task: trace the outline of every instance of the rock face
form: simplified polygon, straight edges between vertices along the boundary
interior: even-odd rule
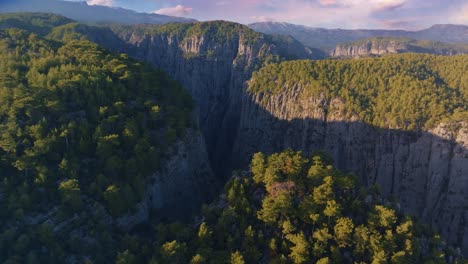
[[[176,143],[169,152],[169,158],[163,162],[162,168],[149,177],[146,184],[147,188],[143,199],[137,206],[135,212],[116,219],[116,225],[121,229],[127,231],[136,225],[148,222],[150,211],[163,211],[165,217],[169,217],[186,216],[193,212],[201,204],[211,198],[218,191],[214,188],[207,188],[207,186],[220,186],[220,182],[216,181],[210,166],[203,136],[197,131],[189,130],[183,139]]]
[[[240,166],[245,166],[253,152],[261,151],[269,153],[282,150],[289,147],[310,154],[314,151],[323,150],[332,155],[339,169],[355,173],[363,177],[363,181],[369,185],[378,184],[383,193],[397,198],[405,212],[412,214],[434,226],[451,245],[462,245],[463,252],[468,252],[468,192],[468,122],[441,124],[429,132],[409,132],[387,129],[377,129],[358,121],[357,117],[345,118],[342,113],[343,101],[337,98],[328,102],[320,96],[312,97],[304,95],[303,88],[299,85],[274,95],[264,94],[254,94],[244,97],[237,141],[234,148],[234,157],[240,157],[234,162]]]
[[[132,32],[118,35],[126,42],[132,46],[126,51],[136,58],[146,61],[163,70],[182,85],[192,96],[197,104],[198,121],[204,134],[210,159],[216,172],[223,174],[227,173],[229,166],[226,162],[230,160],[229,156],[236,134],[239,121],[241,99],[245,89],[244,84],[251,76],[253,71],[257,69],[267,60],[277,56],[285,58],[311,58],[310,51],[296,41],[292,40],[275,40],[271,37],[254,32],[247,28],[233,23],[223,22],[208,22],[200,25],[212,28],[206,32],[190,36],[163,32],[151,34]],[[210,33],[219,30],[220,25],[230,30],[235,29],[231,35],[221,41],[217,41]],[[249,37],[253,33],[257,39],[254,43],[249,42]],[[111,43],[101,43],[107,47]]]
[[[373,38],[351,43],[337,45],[336,48],[331,51],[329,55],[332,57],[353,57],[372,56],[389,54],[406,53],[410,52],[417,53],[424,53],[442,55],[453,55],[468,52],[468,48],[463,45],[453,45],[442,43],[427,41],[424,42],[401,38]]]

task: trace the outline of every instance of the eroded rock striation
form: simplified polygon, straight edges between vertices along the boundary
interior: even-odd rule
[[[228,170],[230,157],[226,158],[226,154],[229,156],[236,134],[239,121],[241,100],[245,90],[245,83],[251,76],[253,71],[258,69],[267,62],[285,59],[313,58],[312,51],[291,38],[276,38],[258,33],[242,25],[228,22],[216,21],[202,23],[174,25],[159,27],[149,26],[141,28],[135,27],[129,27],[125,29],[113,29],[129,46],[126,51],[134,57],[146,61],[163,70],[182,85],[192,96],[197,104],[197,118],[204,135],[211,162],[216,172],[226,174]],[[104,42],[103,45],[112,45]]]
[[[330,51],[329,55],[332,57],[353,57],[376,56],[388,54],[409,53],[422,53],[442,55],[451,55],[468,53],[468,46],[463,44],[448,44],[439,42],[427,41],[420,41],[403,38],[381,38],[364,39],[355,42],[340,44]]]

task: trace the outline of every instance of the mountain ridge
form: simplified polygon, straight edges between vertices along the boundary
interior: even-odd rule
[[[413,31],[399,30],[360,29],[335,29],[317,28],[280,22],[260,22],[258,23],[249,24],[250,27],[257,31],[269,34],[275,34],[290,35],[302,42],[305,45],[316,48],[332,48],[338,44],[374,37],[404,37],[419,40],[429,40],[450,43],[468,43],[468,25],[442,24],[437,24],[425,29]]]
[[[146,23],[151,24],[161,24],[179,22],[194,22],[197,20],[180,17],[174,17],[165,15],[145,13],[140,13],[132,10],[121,8],[93,5],[88,5],[86,1],[78,2],[55,0],[16,0],[12,1],[8,1],[0,5],[0,13],[34,12],[53,13],[59,14],[74,20],[86,23],[112,23],[135,24],[142,24]]]

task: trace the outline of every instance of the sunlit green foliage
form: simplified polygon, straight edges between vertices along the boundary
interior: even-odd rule
[[[341,111],[343,115],[348,117],[357,116],[365,122],[379,127],[411,130],[425,128],[430,128],[443,119],[452,116],[455,112],[458,116],[468,111],[468,59],[468,55],[461,55],[445,57],[440,56],[409,54],[391,55],[375,59],[332,60],[316,61],[302,61],[286,62],[279,64],[271,64],[263,68],[253,76],[248,90],[254,93],[265,93],[264,100],[269,96],[300,85],[304,86],[304,92],[302,96],[315,96],[322,95],[328,101],[325,105],[329,106],[332,99],[339,98],[343,100],[345,105],[343,109],[327,109],[331,111]]]

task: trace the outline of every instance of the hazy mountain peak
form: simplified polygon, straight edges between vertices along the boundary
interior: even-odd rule
[[[135,11],[122,8],[94,5],[88,5],[87,1],[76,2],[57,0],[22,0],[8,1],[8,0],[0,6],[0,13],[11,12],[37,12],[56,13],[81,22],[104,22],[128,24],[161,24],[175,22],[192,22],[197,20],[187,18],[175,17],[157,14],[141,13]]]
[[[468,29],[468,25],[458,24],[434,24],[428,29],[448,29],[452,28],[452,29],[456,28],[461,29]]]
[[[300,41],[305,45],[316,48],[331,48],[338,44],[355,41],[361,39],[376,37],[402,37],[420,40],[427,40],[451,43],[468,43],[468,26],[464,25],[444,24],[438,24],[434,25],[429,28],[417,31],[394,30],[380,29],[336,29],[314,28],[310,27],[285,23],[271,22],[258,22],[248,26],[257,31],[268,34],[273,34],[290,35]]]

